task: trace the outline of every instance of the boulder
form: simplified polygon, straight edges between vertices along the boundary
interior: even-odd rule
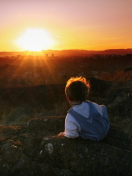
[[[0,173],[2,176],[7,175],[23,176],[24,175],[38,175],[73,176],[82,176],[80,175],[88,176],[99,176],[106,175],[104,176],[119,175],[124,176],[132,174],[131,166],[130,163],[132,163],[131,138],[118,128],[111,126],[110,130],[106,138],[100,142],[96,142],[89,140],[85,140],[81,138],[70,139],[66,138],[58,138],[57,135],[60,132],[64,130],[64,126],[65,116],[50,116],[40,118],[32,119],[24,125],[18,126],[0,126]]]

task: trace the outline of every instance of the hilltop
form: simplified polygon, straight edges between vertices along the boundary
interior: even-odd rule
[[[91,91],[88,100],[107,105],[108,109],[111,126],[110,130],[106,138],[100,142],[96,142],[79,138],[75,139],[62,138],[58,138],[57,135],[59,132],[64,130],[65,115],[69,107],[68,103],[65,101],[64,88],[65,85],[45,85],[32,87],[20,88],[1,89],[1,94],[0,105],[5,108],[5,115],[1,116],[0,135],[0,174],[3,176],[13,175],[26,176],[34,175],[74,176],[88,175],[103,176],[119,175],[124,176],[132,174],[131,166],[132,160],[131,140],[132,138],[132,120],[131,122],[132,114],[132,80],[118,83],[92,78],[90,79],[91,87]],[[6,111],[6,107],[8,107],[8,112]]]
[[[52,56],[52,55],[57,56],[66,56],[64,57],[71,56],[79,56],[83,57],[86,56],[99,54],[100,55],[107,55],[114,54],[119,55],[132,54],[132,49],[116,49],[100,50],[82,50],[76,49],[72,50],[74,49],[71,49],[67,50],[43,50],[41,54],[43,55]],[[18,52],[20,51],[15,51],[13,52],[0,52],[0,56],[8,56],[25,55],[33,55],[40,54],[39,52],[23,51]]]

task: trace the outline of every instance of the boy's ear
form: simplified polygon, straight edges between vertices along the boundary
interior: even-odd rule
[[[70,99],[67,95],[66,98],[69,102],[70,100]]]

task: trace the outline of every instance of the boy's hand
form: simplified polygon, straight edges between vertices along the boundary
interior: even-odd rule
[[[64,138],[64,132],[60,132],[57,136],[59,138]]]

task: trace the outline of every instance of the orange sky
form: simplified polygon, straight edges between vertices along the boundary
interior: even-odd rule
[[[14,51],[23,50],[15,43],[15,39],[22,35],[24,31],[28,28],[32,28],[43,29],[49,32],[50,35],[54,41],[54,45],[50,49],[78,49],[97,50],[123,48],[132,48],[132,0],[65,0],[17,0],[1,0],[0,3],[0,51]]]

